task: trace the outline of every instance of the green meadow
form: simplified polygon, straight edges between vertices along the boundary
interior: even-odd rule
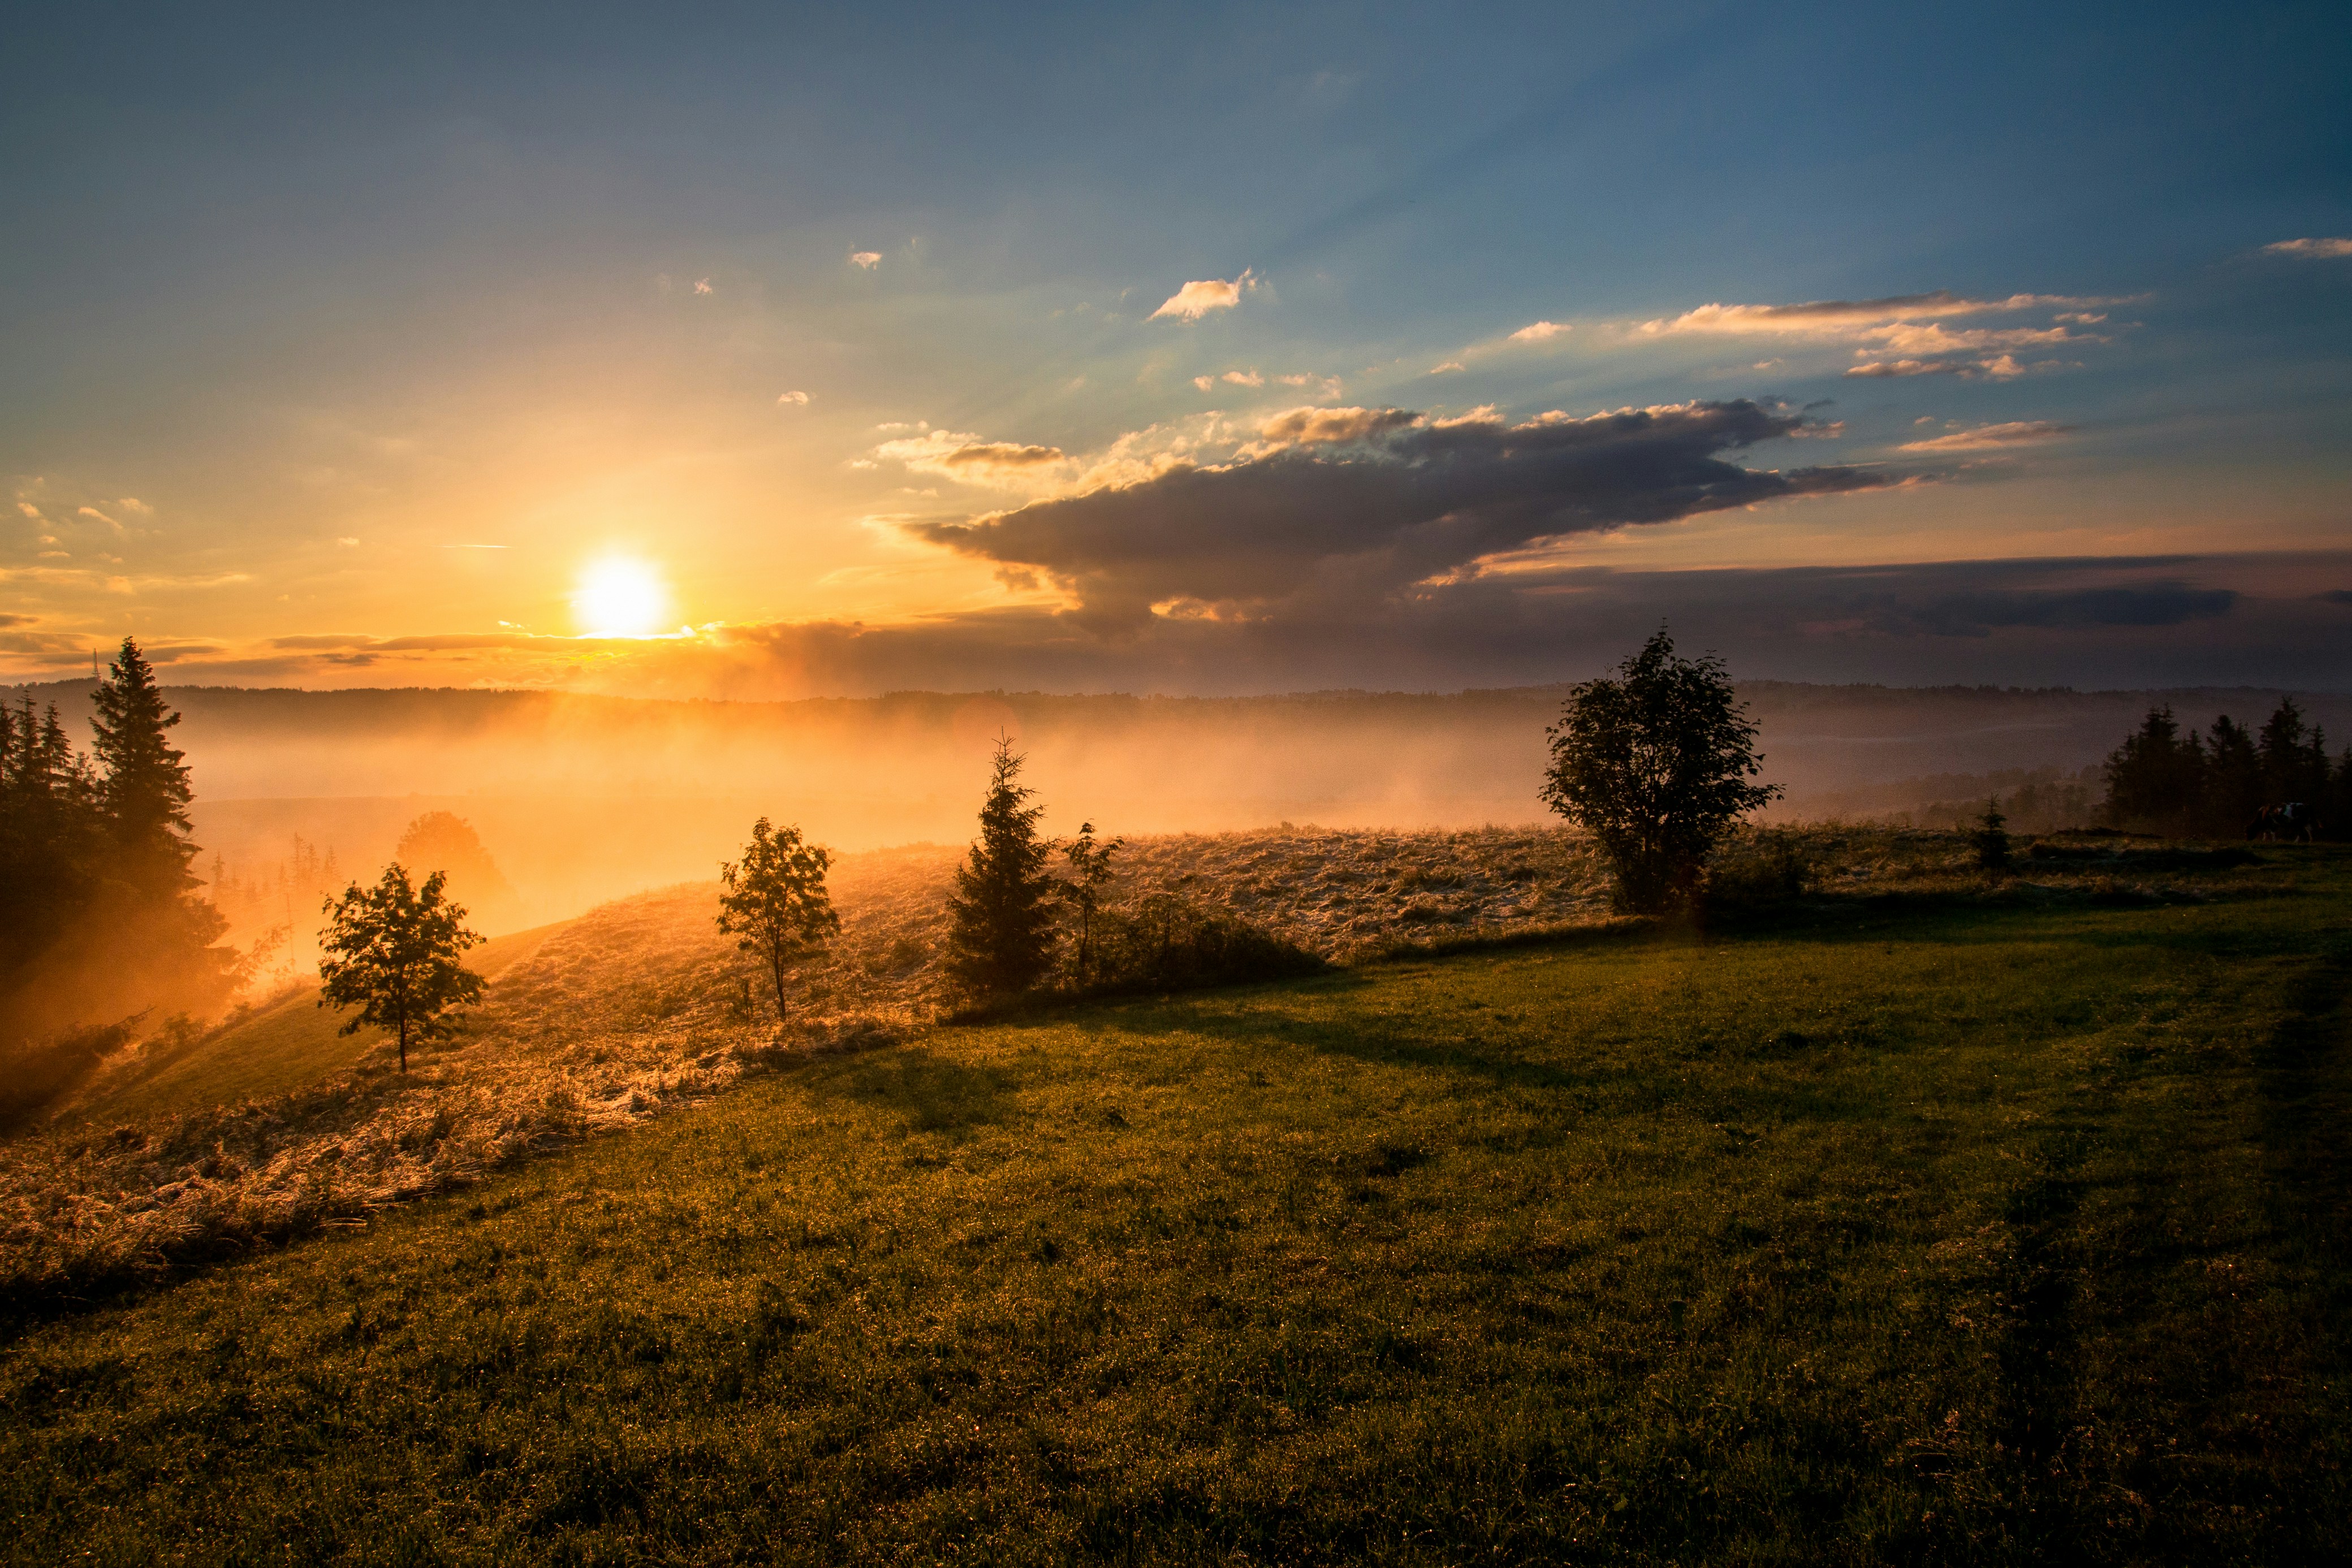
[[[2352,1302],[2350,854],[2279,847],[2261,876],[2176,901],[1829,898],[1736,928],[1625,930],[1370,966],[1255,988],[1101,1004],[933,1031],[900,1047],[796,1062],[697,1108],[333,1231],[131,1291],[18,1308],[0,1354],[0,1477],[13,1561],[49,1563],[1553,1563],[2303,1562],[2345,1550],[2352,1384],[2339,1329]]]

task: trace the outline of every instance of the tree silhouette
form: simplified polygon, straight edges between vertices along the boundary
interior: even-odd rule
[[[143,884],[177,893],[195,884],[187,869],[197,849],[187,838],[190,824],[187,809],[194,796],[182,751],[170,745],[165,732],[180,724],[182,716],[169,708],[154,681],[152,670],[132,638],[126,636],[107,676],[93,694],[94,753],[100,773],[98,800],[124,858],[124,871]]]
[[[1094,955],[1094,923],[1105,889],[1112,876],[1111,859],[1125,843],[1118,839],[1097,844],[1091,821],[1083,824],[1076,837],[1063,851],[1071,874],[1063,883],[1062,895],[1077,915],[1078,943],[1075,959],[1075,977],[1081,988],[1086,985]]]
[[[951,977],[974,996],[1011,996],[1032,987],[1051,967],[1055,945],[1051,904],[1055,883],[1045,871],[1053,845],[1037,835],[1036,825],[1044,809],[1024,804],[1034,791],[1015,782],[1025,758],[1013,751],[1010,737],[1000,737],[992,759],[992,782],[979,816],[981,832],[956,874],[956,891],[949,900],[953,917],[945,967]]]
[[[1619,905],[1638,912],[1665,911],[1696,893],[1707,853],[1733,821],[1780,795],[1780,787],[1746,782],[1761,768],[1755,737],[1718,658],[1680,659],[1663,627],[1611,677],[1586,682],[1570,690],[1559,725],[1548,729],[1551,760],[1541,796],[1559,814],[1592,833],[1615,873]]]
[[[796,826],[773,829],[764,816],[755,823],[752,839],[739,862],[722,862],[719,930],[738,936],[740,950],[761,956],[771,971],[780,1022],[785,1015],[785,971],[793,959],[821,948],[840,927],[824,883],[831,857],[827,849],[805,844]]]
[[[407,871],[396,862],[388,865],[373,889],[352,883],[341,896],[324,901],[331,925],[321,936],[321,996],[319,1005],[362,1009],[338,1032],[349,1036],[366,1024],[392,1030],[398,1038],[400,1069],[404,1074],[409,1044],[448,1036],[455,1026],[448,1012],[458,1005],[479,1000],[485,981],[459,963],[462,953],[483,939],[464,926],[465,909],[445,898],[445,875],[436,870],[418,887],[412,887]]]

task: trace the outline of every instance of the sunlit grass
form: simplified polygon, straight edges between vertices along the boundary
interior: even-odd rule
[[[2347,1108],[2343,872],[2324,851],[2275,895],[2126,909],[1846,907],[1724,941],[1668,933],[1410,962],[1247,991],[1097,1008],[793,1067],[688,1114],[154,1293],[20,1326],[5,1367],[7,1503],[28,1558],[562,1561],[911,1558],[1333,1561],[2270,1559],[2324,1554],[2345,1512],[2345,1189],[2332,1139]]]

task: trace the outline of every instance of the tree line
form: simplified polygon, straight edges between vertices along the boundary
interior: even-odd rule
[[[2323,729],[2309,726],[2293,698],[2284,697],[2258,731],[2220,716],[2204,736],[2179,723],[2169,706],[2156,706],[2105,761],[2102,817],[2111,827],[2193,837],[2326,836],[2352,826],[2352,747],[2331,763]],[[2300,824],[2291,825],[2280,815],[2289,807],[2302,807]]]
[[[0,1046],[60,1027],[152,1008],[201,1014],[224,1004],[240,980],[237,954],[219,942],[226,925],[210,903],[198,896],[187,809],[194,796],[184,753],[170,744],[170,730],[181,721],[155,685],[152,667],[128,636],[94,695],[89,751],[75,747],[53,704],[37,712],[28,693],[16,707],[0,708]]]

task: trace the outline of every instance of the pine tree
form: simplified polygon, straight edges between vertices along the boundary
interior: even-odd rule
[[[123,869],[135,883],[176,893],[194,884],[187,868],[197,849],[186,837],[190,824],[186,808],[194,798],[183,752],[169,745],[165,732],[181,723],[181,715],[170,709],[154,682],[152,671],[132,638],[125,636],[121,652],[93,697],[94,751],[101,772],[98,800],[123,857]]]
[[[2104,766],[2107,789],[2102,810],[2110,825],[2177,832],[2191,831],[2205,788],[2206,758],[2200,741],[2193,730],[2185,735],[2168,706],[2149,709],[2138,732],[2127,737]]]
[[[2261,758],[2251,732],[2224,715],[2218,716],[2210,727],[2206,763],[2204,797],[2200,830],[2211,836],[2232,835],[2245,829],[2263,805],[2264,787]]]
[[[1045,869],[1054,845],[1039,837],[1035,827],[1044,809],[1024,804],[1035,791],[1015,783],[1024,758],[1013,751],[1010,737],[1001,737],[993,754],[992,783],[980,814],[981,833],[956,875],[957,891],[949,900],[953,917],[945,967],[951,977],[974,996],[1014,996],[1034,985],[1052,966],[1055,945],[1052,903],[1055,883]]]

